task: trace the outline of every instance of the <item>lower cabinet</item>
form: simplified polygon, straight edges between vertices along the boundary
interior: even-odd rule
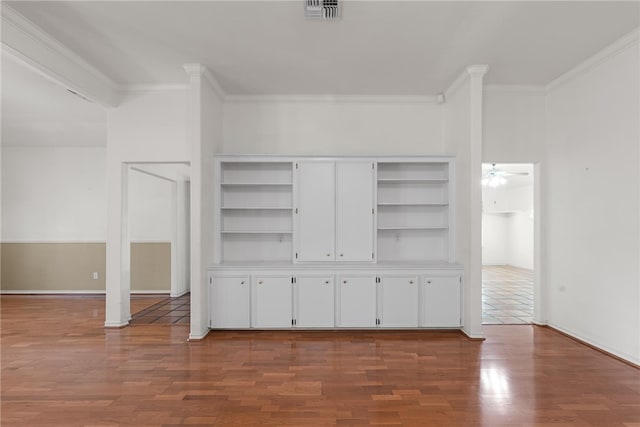
[[[374,275],[338,275],[338,282],[339,307],[338,316],[338,327],[375,327],[377,323],[377,298],[376,287],[377,277]]]
[[[250,279],[248,275],[229,276],[209,275],[210,288],[209,301],[210,323],[210,327],[215,328],[243,329],[250,327]]]
[[[381,276],[379,279],[379,305],[380,309],[378,315],[380,326],[385,327],[418,327],[419,321],[419,280],[418,276]]]
[[[292,306],[292,275],[281,276],[254,276],[253,280],[255,289],[253,326],[259,328],[283,328],[292,326],[293,313]]]
[[[444,270],[436,271],[425,269],[386,271],[338,271],[329,269],[261,271],[257,267],[254,271],[234,270],[210,271],[209,314],[212,329],[281,328],[459,328],[461,324],[461,270]]]
[[[431,276],[422,276],[423,290],[423,299],[422,303],[423,311],[421,327],[454,327],[456,328],[461,326],[461,287],[460,276],[449,276],[445,277]]]
[[[306,328],[332,328],[335,326],[334,291],[334,281],[333,276],[296,275],[294,278],[294,311],[294,326]]]

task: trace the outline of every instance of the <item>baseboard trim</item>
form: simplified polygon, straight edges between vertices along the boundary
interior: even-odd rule
[[[171,294],[169,295],[173,298],[177,298],[182,296],[185,295],[190,292],[190,289],[187,289],[183,291],[176,294]]]
[[[146,295],[153,294],[170,295],[170,291],[164,290],[133,290],[129,292],[132,295]]]
[[[129,325],[129,322],[105,322],[104,325],[105,328],[112,329],[121,329]]]
[[[481,334],[479,335],[471,334],[466,331],[462,328],[461,327],[460,332],[466,336],[466,338],[472,341],[485,341],[486,339],[486,337],[485,336]]]
[[[191,342],[196,342],[204,340],[211,330],[210,329],[206,329],[204,332],[198,335],[195,335],[191,333],[189,335],[188,341]]]
[[[601,353],[636,369],[640,369],[640,365],[599,347],[575,336],[556,327],[546,324],[533,324],[535,326],[543,328],[547,328],[557,333],[566,337],[583,345]]]

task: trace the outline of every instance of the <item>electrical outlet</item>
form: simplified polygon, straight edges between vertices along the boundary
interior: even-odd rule
[[[98,272],[93,272],[92,276],[93,280],[98,280]]]

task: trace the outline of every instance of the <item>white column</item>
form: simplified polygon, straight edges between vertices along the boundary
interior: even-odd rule
[[[179,249],[178,205],[177,188],[178,184],[175,180],[170,183],[171,187],[171,197],[170,201],[171,211],[171,234],[170,251],[171,267],[170,290],[170,296],[175,297],[179,296]]]
[[[177,191],[176,201],[177,207],[177,254],[178,258],[177,263],[177,283],[175,296],[179,296],[184,294],[189,291],[190,267],[189,254],[190,250],[189,227],[189,182],[181,179],[176,181]]]
[[[106,253],[106,292],[105,327],[120,327],[128,325],[130,318],[130,244],[128,220],[128,188],[129,166],[107,156],[107,230]]]
[[[192,149],[191,174],[191,222],[191,294],[190,339],[202,339],[208,332],[208,326],[206,322],[207,293],[205,271],[206,266],[203,265],[202,216],[202,192],[203,162],[202,117],[202,90],[204,67],[199,64],[189,64],[184,67],[190,79],[188,106],[188,136]]]
[[[482,248],[481,244],[482,210],[482,190],[481,186],[482,172],[482,144],[483,122],[483,77],[489,69],[487,65],[476,65],[466,68],[470,78],[470,201],[470,256],[467,277],[469,282],[466,287],[467,324],[465,325],[467,334],[472,337],[483,337],[482,328]]]

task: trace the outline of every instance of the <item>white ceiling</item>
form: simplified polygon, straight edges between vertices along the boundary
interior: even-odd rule
[[[39,74],[14,61],[10,56],[3,54],[1,68],[2,97],[2,146],[106,146],[106,110],[99,105],[91,103],[72,94],[62,87],[46,79]]]
[[[343,6],[343,19],[337,22],[323,22],[304,20],[303,0],[292,1],[108,2],[79,1],[75,2],[8,2],[10,6],[58,39],[121,85],[183,83],[187,80],[181,64],[195,62],[206,64],[228,94],[328,94],[431,95],[443,91],[470,64],[487,64],[491,67],[486,83],[512,85],[544,85],[640,25],[640,3],[636,1],[618,2],[568,1],[521,2],[346,1]]]

